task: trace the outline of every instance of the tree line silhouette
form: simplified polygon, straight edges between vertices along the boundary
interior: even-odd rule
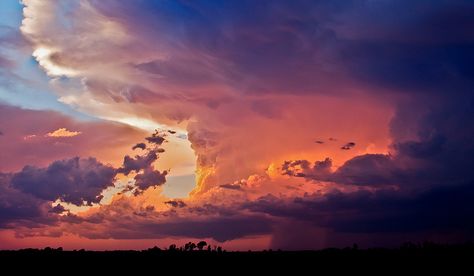
[[[457,252],[470,252],[474,253],[474,242],[469,242],[458,244],[442,244],[430,242],[417,243],[407,242],[396,248],[375,248],[359,249],[359,247],[355,242],[351,247],[339,248],[329,248],[318,250],[286,251],[280,249],[276,250],[271,249],[258,251],[226,251],[220,246],[208,244],[205,240],[197,242],[188,242],[179,247],[175,244],[171,244],[167,247],[163,248],[156,246],[143,250],[111,250],[97,251],[81,249],[77,250],[65,250],[61,247],[56,248],[46,247],[42,249],[38,248],[28,248],[16,250],[0,250],[0,256],[8,256],[9,254],[22,253],[26,254],[29,253],[59,253],[57,254],[70,252],[85,253],[101,253],[105,254],[114,252],[137,253],[161,253],[165,254],[172,253],[182,253],[193,252],[202,254],[206,253],[221,254],[226,254],[230,255],[237,254],[243,255],[245,254],[254,255],[263,254],[274,255],[290,253],[295,254],[299,253],[324,255],[339,254],[368,254],[385,252],[406,254],[415,252],[424,254],[433,253],[448,252],[452,253]]]
[[[11,265],[18,262],[45,267],[64,266],[74,266],[80,268],[77,264],[89,264],[101,266],[105,264],[123,265],[138,264],[142,265],[136,267],[162,265],[176,267],[183,269],[207,265],[211,267],[215,264],[224,265],[232,270],[244,270],[250,267],[259,267],[267,270],[271,269],[279,272],[290,267],[293,272],[289,275],[295,275],[299,269],[302,273],[308,269],[319,270],[325,268],[340,270],[364,267],[372,267],[382,267],[379,272],[383,275],[387,270],[396,271],[409,266],[413,266],[424,269],[436,270],[441,266],[451,269],[460,268],[472,264],[474,253],[474,243],[452,244],[440,244],[427,242],[421,243],[405,243],[396,248],[372,248],[362,249],[356,244],[343,248],[330,248],[319,250],[287,251],[282,250],[242,251],[226,251],[220,246],[212,245],[205,241],[188,242],[180,246],[174,244],[161,248],[156,246],[143,250],[127,250],[93,251],[83,249],[77,250],[64,250],[60,247],[56,248],[47,247],[42,249],[29,248],[17,250],[0,250],[0,264]]]

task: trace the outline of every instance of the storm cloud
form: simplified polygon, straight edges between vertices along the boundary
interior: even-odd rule
[[[82,159],[77,157],[71,159],[56,161],[45,168],[40,168],[32,166],[26,166],[19,172],[14,174],[11,181],[13,187],[25,193],[33,195],[41,199],[53,201],[60,200],[78,205],[97,203],[102,199],[101,192],[108,187],[113,186],[114,178],[116,174],[115,169],[109,166],[102,164],[93,158]]]
[[[53,1],[24,0],[24,17],[21,28],[35,61],[44,72],[59,102],[105,123],[75,121],[49,111],[31,111],[0,105],[1,118],[13,118],[1,123],[3,152],[16,166],[0,165],[12,174],[4,174],[1,189],[7,194],[0,199],[2,228],[17,222],[51,220],[45,227],[93,239],[126,239],[176,237],[214,238],[217,242],[252,236],[281,236],[295,223],[317,229],[333,240],[361,234],[368,240],[390,233],[399,237],[445,237],[446,241],[473,237],[473,213],[474,115],[474,39],[472,33],[474,4],[468,0],[400,1],[109,1],[80,1],[74,4],[58,4]],[[167,147],[178,136],[190,143],[185,146],[194,153],[186,162],[196,174],[196,186],[186,199],[167,198],[161,193],[177,159],[183,158],[178,148]],[[101,201],[102,192],[107,189],[121,191],[108,195],[109,203],[89,209],[87,214],[73,214],[52,203],[57,200],[78,205],[93,205]],[[70,138],[45,140],[44,134],[61,129],[82,133]],[[1,53],[0,84],[16,64]],[[115,152],[93,158],[83,158],[107,151]],[[161,153],[172,155],[163,166]],[[143,130],[150,131],[161,128],[145,138]],[[101,131],[100,126],[118,124]],[[123,182],[114,186],[117,177]]]

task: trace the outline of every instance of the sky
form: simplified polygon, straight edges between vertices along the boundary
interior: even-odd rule
[[[230,250],[286,249],[294,250],[349,246],[356,242],[360,247],[397,246],[406,241],[463,242],[474,238],[474,67],[474,2],[467,0],[397,1],[393,0],[275,1],[215,1],[27,0],[0,0],[0,249],[53,246],[68,249],[138,249],[203,240]]]

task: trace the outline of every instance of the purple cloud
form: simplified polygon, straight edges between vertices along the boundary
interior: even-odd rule
[[[104,165],[93,158],[82,159],[77,157],[66,160],[55,161],[45,168],[40,168],[33,166],[25,166],[21,171],[14,174],[11,181],[13,187],[25,193],[33,195],[41,199],[51,201],[60,200],[78,205],[97,203],[102,199],[101,192],[108,187],[113,186],[114,179],[116,173],[114,168]]]

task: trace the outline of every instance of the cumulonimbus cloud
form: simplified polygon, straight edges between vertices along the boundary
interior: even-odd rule
[[[395,1],[346,3],[303,1],[296,3],[268,1],[228,1],[211,5],[208,1],[178,2],[138,2],[80,1],[68,9],[51,2],[26,0],[22,32],[34,49],[34,57],[49,75],[61,101],[91,115],[148,129],[158,123],[185,129],[197,158],[198,185],[189,200],[164,200],[152,208],[124,196],[88,215],[61,217],[64,228],[83,236],[101,238],[161,237],[167,235],[210,237],[221,240],[274,233],[283,220],[298,221],[327,229],[331,233],[368,233],[394,231],[407,234],[419,231],[472,233],[472,225],[462,225],[461,221],[473,221],[469,205],[472,181],[474,118],[472,88],[474,79],[471,29],[473,4],[462,0],[455,8],[446,1],[435,1],[425,14],[405,13],[408,4]],[[108,167],[90,159],[78,159],[27,168],[8,188],[44,200],[62,199],[77,203],[98,201],[99,188],[108,187],[108,176],[96,186],[71,180],[67,186],[82,188],[79,192],[40,190],[45,184],[28,175],[35,174],[43,178],[58,165],[79,164],[72,170],[79,178],[84,176],[83,164],[109,171]],[[167,172],[154,169],[164,137],[154,134],[135,146],[139,155],[127,154],[115,172],[134,177],[136,196],[144,195],[149,187],[163,185]],[[459,216],[450,219],[434,202],[441,202]],[[89,228],[78,230],[71,226],[73,220],[88,224]],[[121,225],[122,217],[132,218],[130,228]],[[412,11],[422,7],[423,3],[410,3]],[[7,219],[30,218],[22,213]],[[82,132],[81,137],[89,135],[80,128],[69,128]],[[407,16],[401,20],[398,15],[402,12]],[[64,127],[58,124],[48,130]]]

